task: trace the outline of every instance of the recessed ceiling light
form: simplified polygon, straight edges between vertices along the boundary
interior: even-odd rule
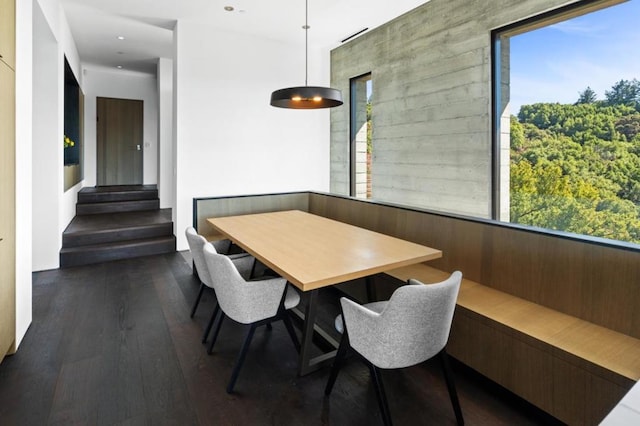
[[[117,36],[117,39],[120,40],[125,40],[125,37],[120,35],[121,36]]]
[[[124,67],[121,65],[117,65],[118,70],[119,69],[122,69]]]
[[[232,6],[226,6],[225,5],[224,10],[230,12],[234,10],[234,7]]]

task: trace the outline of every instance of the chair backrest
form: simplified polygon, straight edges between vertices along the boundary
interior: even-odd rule
[[[282,278],[276,278],[260,281],[247,281],[241,276],[236,267],[229,257],[218,254],[210,243],[206,243],[203,249],[204,259],[208,268],[219,305],[225,314],[233,320],[241,323],[248,324],[275,316],[285,289],[286,279]]]
[[[193,227],[186,227],[185,233],[194,263],[199,277],[202,282],[209,287],[213,288],[213,283],[208,268],[204,259],[203,250],[204,247],[207,242],[205,238],[198,234]]]
[[[424,284],[416,280],[410,280],[409,284],[396,289],[380,314],[368,312],[364,321],[358,317],[363,308],[357,309],[345,309],[345,302],[343,301],[344,318],[351,346],[372,363],[381,368],[402,368],[420,363],[434,356],[444,348],[448,339],[462,276],[458,270],[445,281],[434,284]]]

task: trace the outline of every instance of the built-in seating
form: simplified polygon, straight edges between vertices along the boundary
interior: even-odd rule
[[[469,280],[464,278],[457,302],[456,320],[452,329],[453,338],[448,349],[455,357],[518,394],[541,406],[547,403],[547,411],[570,424],[590,424],[598,423],[621,396],[619,392],[637,380],[640,369],[640,340]],[[425,264],[418,264],[386,272],[402,282],[414,278],[427,283],[440,281],[447,273]],[[561,416],[563,408],[572,416]],[[580,419],[580,423],[575,423],[569,419]],[[509,347],[505,353],[506,343]]]
[[[379,281],[400,283],[411,277],[427,283],[440,281],[454,270],[462,270],[464,277],[447,350],[452,356],[559,419],[569,424],[598,424],[640,377],[640,312],[636,309],[640,296],[640,251],[631,246],[618,246],[594,239],[589,241],[564,234],[550,234],[521,227],[397,206],[320,193],[281,194],[194,200],[194,224],[204,224],[207,217],[291,209],[299,209],[443,250],[442,259],[389,272]]]

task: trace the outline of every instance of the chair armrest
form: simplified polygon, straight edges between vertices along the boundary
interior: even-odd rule
[[[244,301],[238,321],[246,324],[251,323],[275,316],[277,312],[286,287],[286,279],[278,277],[269,279],[254,281],[248,281],[243,285],[236,288],[244,293]]]
[[[344,323],[346,327],[351,347],[361,354],[366,356],[366,348],[375,345],[377,346],[379,342],[377,338],[377,331],[380,314],[371,310],[366,307],[344,297],[340,299],[342,308]]]

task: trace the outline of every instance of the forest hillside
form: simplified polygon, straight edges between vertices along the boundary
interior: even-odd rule
[[[510,222],[630,242],[640,244],[640,83],[635,79],[620,81],[605,93],[605,99],[600,101],[589,87],[583,91],[575,104],[541,103],[522,106],[517,117],[511,117]]]

